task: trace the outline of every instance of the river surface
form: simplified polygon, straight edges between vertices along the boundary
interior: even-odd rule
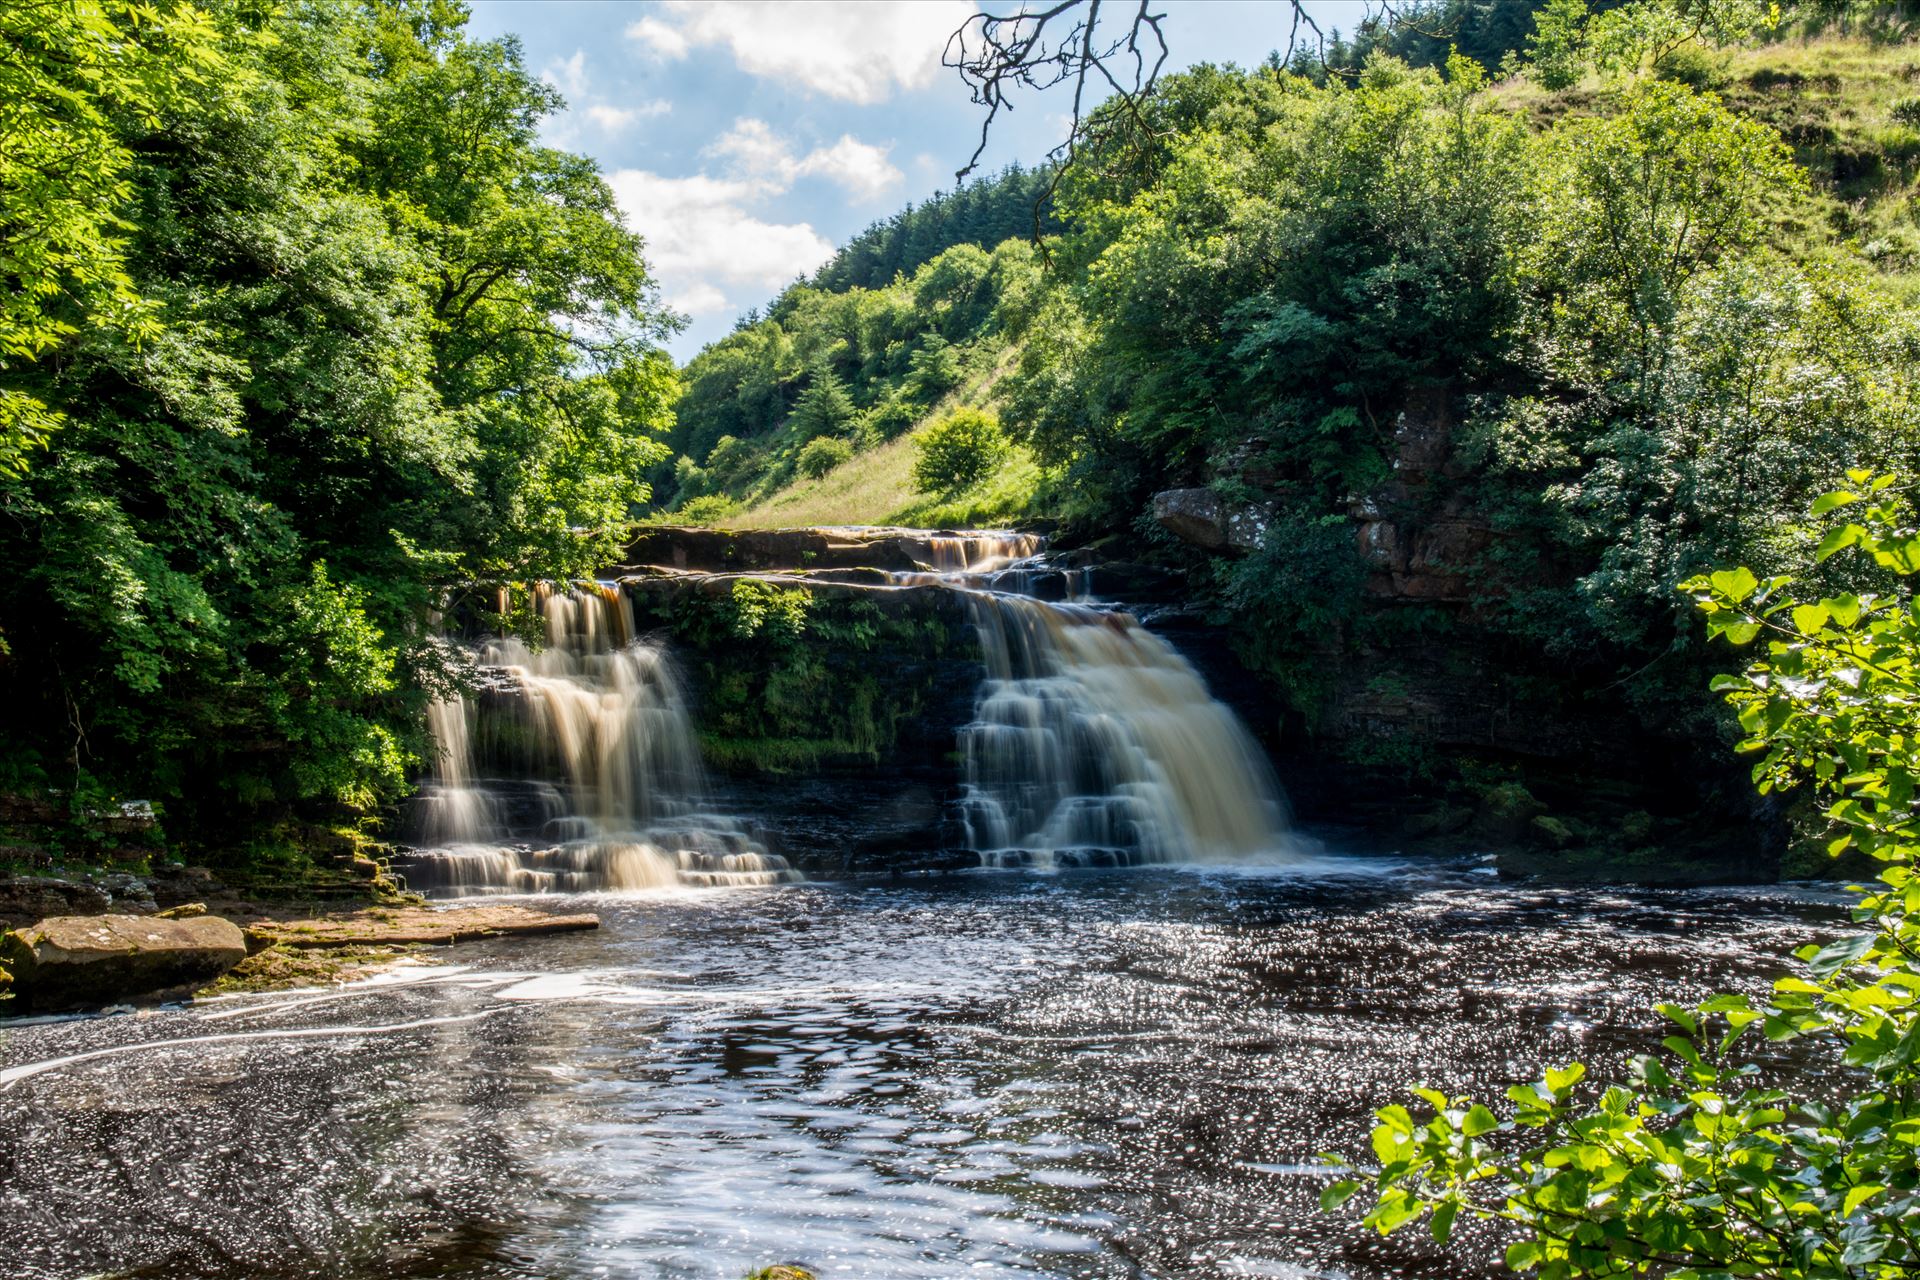
[[[1627,891],[1508,887],[1470,866],[1329,859],[1290,869],[964,874],[937,880],[554,899],[603,914],[600,932],[464,946],[372,982],[323,993],[236,997],[135,1015],[0,1024],[0,1269],[8,1277],[740,1277],[753,1267],[794,1260],[827,1277],[1373,1277],[1489,1274],[1499,1241],[1470,1233],[1443,1259],[1419,1232],[1382,1243],[1349,1212],[1320,1213],[1320,1151],[1366,1151],[1367,1116],[1413,1081],[1487,1094],[1574,1055],[1609,1064],[1658,1033],[1652,1003],[1762,985],[1784,952],[1838,923],[1837,898],[1797,890]]]

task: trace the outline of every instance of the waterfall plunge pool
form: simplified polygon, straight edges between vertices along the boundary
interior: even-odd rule
[[[606,923],[597,934],[463,946],[456,967],[416,967],[333,992],[237,997],[145,1014],[0,1024],[0,1251],[9,1277],[740,1277],[753,1267],[792,1259],[827,1277],[1352,1277],[1495,1274],[1496,1240],[1468,1233],[1444,1259],[1414,1232],[1382,1242],[1348,1213],[1320,1213],[1320,1151],[1365,1152],[1368,1115],[1415,1081],[1486,1095],[1572,1056],[1607,1065],[1659,1036],[1653,1003],[1764,985],[1789,949],[1841,921],[1837,898],[1795,889],[1647,891],[1509,887],[1462,865],[1327,859],[1288,869],[966,874],[905,884],[821,884],[584,898]]]

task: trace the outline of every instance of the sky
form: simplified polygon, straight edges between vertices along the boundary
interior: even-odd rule
[[[978,140],[981,118],[955,73],[939,65],[948,36],[977,8],[973,0],[865,0],[859,3],[654,0],[471,0],[473,37],[518,37],[529,69],[559,89],[568,106],[543,129],[545,143],[593,156],[606,176],[631,227],[641,234],[664,300],[690,322],[668,346],[683,361],[797,277],[811,272],[867,225],[951,185]],[[1272,0],[1163,0],[1170,71],[1199,62],[1253,64],[1287,40],[1287,7]],[[1059,90],[1022,99],[994,127],[981,169],[989,173],[1013,161],[1034,165],[1067,135],[1069,99]],[[1351,27],[1364,13],[1360,0],[1312,0],[1309,7],[1325,27]]]

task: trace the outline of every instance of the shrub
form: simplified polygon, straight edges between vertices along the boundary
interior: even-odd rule
[[[1699,92],[1717,89],[1725,80],[1721,61],[1710,51],[1697,45],[1682,45],[1663,54],[1654,62],[1653,71],[1658,78],[1687,86]]]
[[[1820,597],[1784,576],[1763,580],[1747,568],[1724,569],[1680,584],[1705,612],[1708,634],[1759,650],[1743,672],[1713,681],[1736,710],[1761,794],[1801,786],[1824,803],[1830,854],[1854,850],[1883,864],[1876,888],[1859,888],[1850,932],[1794,951],[1795,966],[1766,996],[1721,995],[1692,1007],[1658,1006],[1673,1028],[1659,1052],[1634,1058],[1627,1079],[1600,1090],[1577,1061],[1507,1090],[1507,1108],[1417,1087],[1424,1110],[1387,1106],[1373,1135],[1375,1201],[1366,1221],[1384,1234],[1429,1217],[1433,1238],[1446,1243],[1459,1216],[1507,1223],[1506,1267],[1554,1280],[1640,1276],[1883,1280],[1920,1270],[1920,1250],[1909,1225],[1915,1211],[1916,1049],[1920,1039],[1920,887],[1920,825],[1913,802],[1920,755],[1913,710],[1920,700],[1920,629],[1905,585],[1883,594],[1875,588],[1920,571],[1920,546],[1909,496],[1889,477],[1849,472],[1853,488],[1818,499],[1813,516],[1846,510],[1814,551],[1820,561],[1854,547],[1860,591]],[[1780,1042],[1797,1042],[1802,1071],[1779,1073]],[[1334,1182],[1322,1199],[1331,1208],[1358,1189],[1358,1179]]]
[[[677,493],[684,499],[691,499],[706,492],[710,478],[708,472],[687,455],[681,455],[676,461],[673,474]]]
[[[891,440],[911,429],[919,419],[919,415],[911,404],[898,399],[888,399],[870,410],[863,425],[874,433],[880,440]]]
[[[722,435],[707,456],[706,469],[714,479],[724,482],[732,478],[731,473],[737,470],[752,454],[752,446],[746,441],[730,435]]]
[[[712,523],[734,513],[736,503],[723,495],[714,494],[695,497],[680,505],[673,514],[683,523],[696,525]]]
[[[1920,128],[1920,98],[1909,98],[1894,104],[1889,113],[1895,122],[1909,127]]]
[[[851,459],[853,452],[852,446],[845,440],[834,437],[816,437],[808,442],[799,452],[796,462],[799,471],[808,478],[818,479]]]
[[[973,487],[993,471],[1008,452],[1008,443],[995,416],[976,409],[959,409],[933,424],[914,442],[920,454],[912,470],[917,491],[949,498]]]

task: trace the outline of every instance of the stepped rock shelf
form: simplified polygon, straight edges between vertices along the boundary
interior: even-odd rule
[[[990,865],[1106,865],[1286,855],[1284,810],[1262,750],[1179,654],[1122,610],[1090,601],[1091,574],[1077,557],[1050,557],[1038,533],[879,528],[748,531],[652,528],[633,541],[618,567],[597,582],[535,586],[532,603],[547,629],[544,647],[471,629],[462,636],[482,677],[479,692],[432,708],[439,760],[411,813],[412,856],[401,866],[410,886],[441,895],[769,885],[803,876]]]

